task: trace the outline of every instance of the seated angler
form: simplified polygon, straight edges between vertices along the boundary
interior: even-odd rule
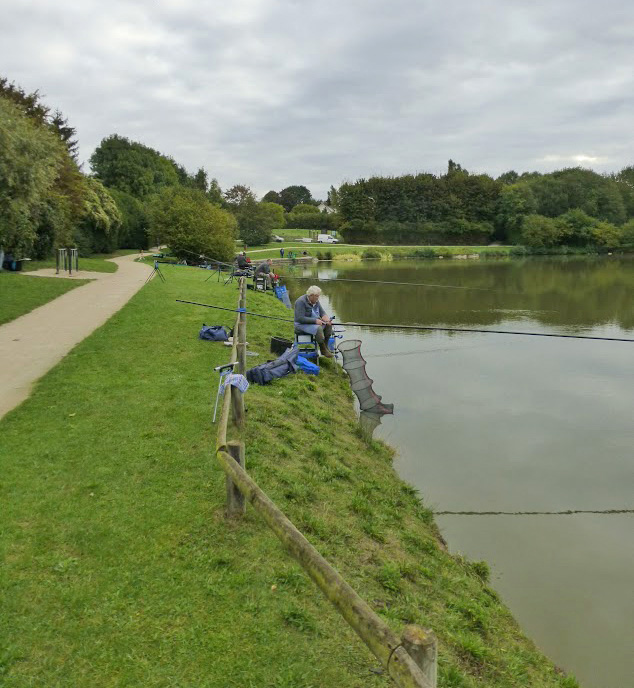
[[[261,276],[266,276],[269,288],[273,286],[273,282],[274,276],[271,271],[272,261],[273,260],[269,259],[268,260],[259,264],[255,272],[254,281]]]
[[[249,263],[245,252],[241,252],[243,253],[238,254],[237,259],[236,257],[237,267],[241,270],[248,269],[249,267]]]
[[[314,336],[319,346],[322,355],[329,358],[334,356],[329,350],[327,345],[332,333],[332,323],[330,318],[326,315],[324,310],[319,301],[321,290],[318,286],[310,286],[305,294],[296,300],[294,310],[294,325],[296,334],[309,334]]]

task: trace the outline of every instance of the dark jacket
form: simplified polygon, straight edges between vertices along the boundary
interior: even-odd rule
[[[256,275],[263,274],[270,274],[271,270],[271,265],[267,264],[269,263],[264,262],[259,264],[256,270]]]
[[[294,308],[294,322],[302,324],[315,324],[316,320],[312,312],[313,306],[308,300],[308,296],[305,294],[296,300]],[[317,303],[319,311],[320,317],[325,314],[325,312],[319,300]]]
[[[237,261],[237,266],[241,269],[243,269],[249,267],[249,264],[245,256],[239,255],[238,254]]]

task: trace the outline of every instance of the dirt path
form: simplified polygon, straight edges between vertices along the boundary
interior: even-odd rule
[[[79,279],[94,279],[91,283],[79,287],[28,313],[0,327],[0,418],[27,398],[30,394],[33,383],[59,362],[72,348],[104,323],[126,303],[144,284],[152,269],[148,265],[134,262],[137,254],[110,259],[118,265],[117,273],[80,272],[72,277]],[[25,273],[24,278],[43,276],[55,276],[55,270],[42,270],[32,273]]]

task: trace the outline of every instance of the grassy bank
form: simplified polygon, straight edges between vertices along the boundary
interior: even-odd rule
[[[140,251],[132,249],[122,249],[112,253],[106,254],[94,254],[89,257],[79,257],[79,272],[101,272],[112,273],[117,271],[117,264],[108,261],[108,259],[124,255],[134,254]],[[35,260],[24,263],[23,271],[32,271],[47,268],[56,268],[56,262],[55,257],[43,260]]]
[[[56,278],[37,277],[33,278],[27,277],[15,272],[1,271],[0,276],[0,325],[8,322],[29,312],[67,292],[86,283],[89,280],[76,280]]]
[[[162,266],[167,282],[154,279],[120,312],[80,345],[38,384],[31,398],[0,421],[3,515],[0,538],[3,553],[0,676],[8,688],[32,686],[348,687],[389,686],[391,681],[374,671],[378,664],[250,508],[244,521],[227,522],[224,517],[224,476],[212,458],[216,430],[210,419],[218,379],[212,368],[229,358],[226,346],[196,339],[201,323],[233,324],[232,314],[175,303],[176,298],[236,307],[236,284],[224,287],[199,270]],[[387,446],[360,437],[346,379],[326,363],[319,377],[296,375],[247,391],[247,466],[251,475],[384,619],[397,631],[410,622],[434,628],[440,640],[440,687],[571,688],[577,684],[559,673],[526,639],[486,581],[487,565],[450,557],[438,536],[431,516],[411,487],[396,478]],[[290,336],[292,325],[249,318],[250,365],[267,359],[271,335]],[[247,292],[249,310],[286,317],[288,313],[272,296]]]
[[[393,259],[418,258],[451,257],[458,255],[474,255],[496,257],[510,256],[514,247],[504,246],[367,246],[345,244],[329,244],[285,242],[268,244],[264,246],[251,249],[247,252],[252,259],[275,258],[280,256],[280,248],[284,247],[286,256],[290,250],[300,256],[304,250],[314,257],[328,253],[332,255],[332,260]]]

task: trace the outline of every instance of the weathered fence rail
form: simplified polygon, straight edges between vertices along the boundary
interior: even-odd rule
[[[433,633],[416,626],[407,626],[399,638],[342,577],[318,552],[246,473],[244,441],[227,441],[228,424],[231,408],[236,426],[240,429],[244,424],[244,403],[241,392],[233,386],[226,386],[217,437],[216,456],[226,475],[227,491],[227,513],[231,516],[245,514],[247,501],[254,507],[290,553],[298,562],[382,664],[390,677],[402,688],[436,688],[437,644]],[[244,374],[246,366],[246,312],[239,312],[236,318],[230,363],[237,363],[238,372]],[[246,307],[246,284],[244,278],[239,279],[239,310],[244,311]]]

